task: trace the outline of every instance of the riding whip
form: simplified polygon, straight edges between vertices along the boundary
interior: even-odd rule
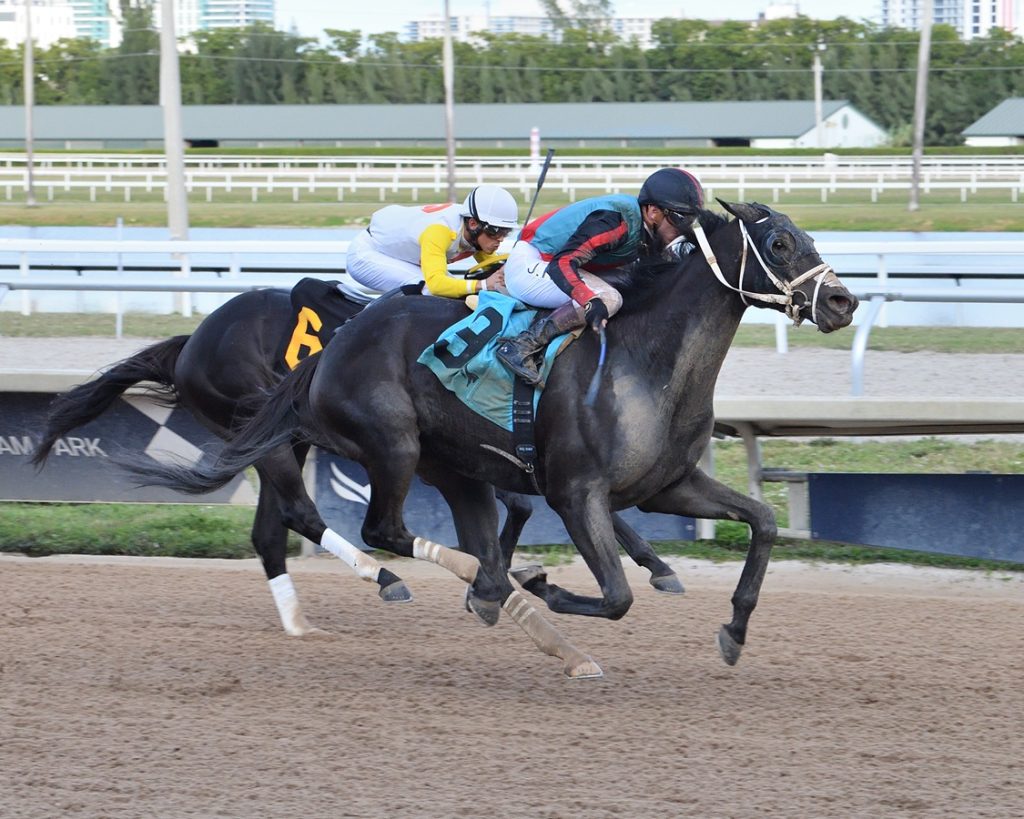
[[[541,171],[539,175],[535,191],[526,216],[523,223],[524,227],[528,224],[551,163],[555,150],[554,148],[548,148],[546,155]],[[518,243],[519,239],[517,239],[516,244]]]
[[[585,399],[585,406],[589,407],[593,407],[596,399],[600,384],[600,378],[605,361],[607,348],[606,331],[602,326],[599,332],[600,342],[600,350],[598,364],[587,391]]]

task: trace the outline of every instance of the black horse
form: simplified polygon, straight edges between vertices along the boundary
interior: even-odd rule
[[[556,611],[620,619],[633,598],[617,554],[611,511],[635,505],[644,510],[747,522],[752,538],[733,602],[733,619],[719,630],[718,647],[727,664],[738,661],[777,531],[772,509],[711,479],[697,465],[713,431],[713,396],[716,379],[743,313],[751,301],[759,301],[828,332],[849,325],[858,302],[817,254],[812,239],[786,216],[760,204],[723,204],[735,221],[703,210],[691,237],[701,248],[670,269],[652,265],[626,296],[624,308],[607,327],[608,349],[595,404],[583,399],[599,361],[597,335],[588,332],[560,355],[539,403],[536,426],[537,470],[532,477],[495,451],[508,447],[507,435],[469,410],[415,360],[443,329],[464,316],[461,306],[441,298],[401,296],[380,300],[349,321],[322,354],[304,362],[282,381],[249,424],[234,437],[216,463],[201,463],[195,468],[139,464],[136,471],[149,482],[192,492],[208,491],[297,437],[360,462],[368,472],[372,492],[361,535],[367,544],[402,555],[432,558],[471,582],[471,598],[477,611],[505,609],[545,653],[561,656],[569,676],[597,676],[602,672],[592,660],[567,643],[510,585],[498,544],[493,485],[524,494],[534,491],[533,477],[597,579],[602,596],[584,597],[538,579],[550,608]],[[401,507],[416,472],[439,489],[452,509],[460,543],[480,558],[480,567],[449,560],[449,550],[414,535],[404,524]]]
[[[148,384],[161,402],[186,408],[200,423],[227,441],[247,416],[246,411],[281,379],[298,357],[321,348],[319,340],[309,335],[311,328],[298,316],[288,290],[267,289],[243,293],[230,299],[201,322],[193,334],[176,336],[152,345],[110,367],[97,378],[58,396],[50,406],[43,437],[33,454],[34,464],[43,464],[59,438],[103,414],[122,393],[140,383]],[[409,590],[394,573],[343,541],[326,526],[304,488],[302,468],[310,446],[296,440],[261,458],[254,466],[260,477],[260,489],[251,540],[265,570],[286,632],[296,637],[316,631],[304,616],[287,572],[286,555],[288,528],[329,549],[354,567],[364,578],[376,581],[385,602],[400,602],[412,599]],[[616,516],[616,533],[624,548],[639,564],[651,569],[651,585],[665,593],[682,593],[683,588],[674,572],[656,555],[648,543]],[[509,511],[499,539],[508,566],[522,529],[532,512],[528,498],[499,489],[498,496]],[[359,313],[368,300],[338,293],[330,301],[334,321],[343,321]]]

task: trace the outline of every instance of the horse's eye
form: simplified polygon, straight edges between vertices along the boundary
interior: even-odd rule
[[[771,247],[773,251],[780,252],[785,249],[785,245],[783,241],[779,239],[775,239],[772,243]]]

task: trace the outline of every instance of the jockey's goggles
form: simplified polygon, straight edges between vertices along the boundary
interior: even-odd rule
[[[512,232],[512,228],[493,226],[495,225],[486,224],[482,226],[482,231],[490,237],[502,239],[507,238]]]
[[[694,213],[678,211],[662,207],[662,210],[671,224],[679,230],[684,230],[688,228],[692,225],[694,218]]]

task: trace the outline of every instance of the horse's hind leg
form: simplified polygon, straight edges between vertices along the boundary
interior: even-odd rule
[[[256,468],[260,476],[261,484],[252,531],[252,543],[262,562],[275,603],[285,631],[289,636],[302,636],[321,631],[310,625],[302,611],[290,576],[287,572],[286,557],[288,529],[282,522],[280,510],[280,500],[270,481],[266,477],[262,467],[257,463]]]
[[[273,488],[277,497],[280,519],[286,527],[326,549],[354,569],[362,579],[378,583],[380,597],[387,602],[405,602],[412,599],[411,593],[401,579],[326,525],[306,491],[302,477],[301,463],[304,453],[294,451],[290,446],[282,446],[260,461],[258,470],[262,481],[268,482]]]
[[[741,576],[732,600],[733,614],[731,623],[722,626],[718,636],[718,647],[726,663],[733,665],[737,662],[745,642],[749,618],[758,601],[759,594],[777,532],[774,512],[769,506],[740,493],[711,478],[698,469],[691,474],[640,505],[643,510],[691,516],[700,518],[737,520],[747,523],[751,529],[751,539]]]
[[[507,512],[506,520],[499,535],[499,542],[506,570],[510,567],[514,552],[522,532],[532,513],[532,504],[528,496],[506,490],[495,488],[495,496],[505,505]]]

